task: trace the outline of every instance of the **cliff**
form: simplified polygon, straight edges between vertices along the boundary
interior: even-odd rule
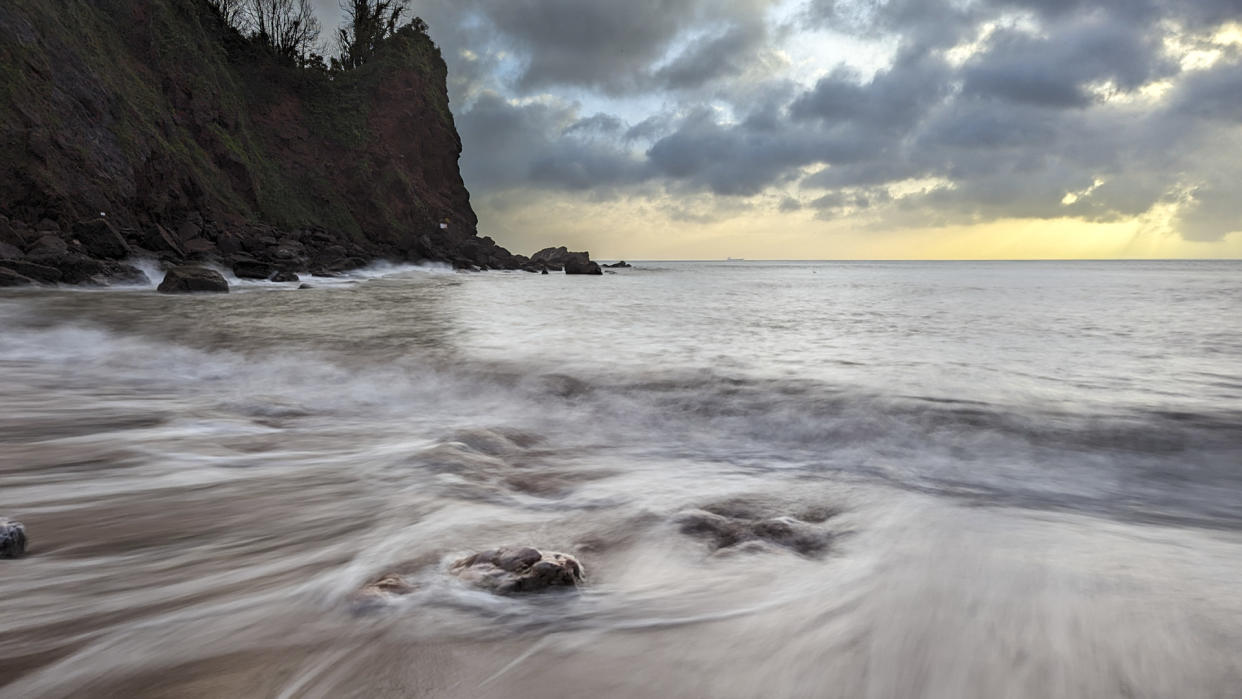
[[[0,265],[32,278],[75,283],[133,274],[119,259],[149,254],[169,262],[211,258],[226,264],[257,262],[289,271],[340,271],[377,258],[444,261],[460,266],[517,268],[527,261],[476,235],[477,220],[457,166],[461,145],[448,104],[445,62],[427,35],[409,26],[385,42],[372,62],[349,72],[297,67],[279,60],[223,23],[205,0],[7,0],[0,4],[0,172],[0,258]]]

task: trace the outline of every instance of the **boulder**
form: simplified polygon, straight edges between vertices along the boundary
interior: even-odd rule
[[[18,259],[22,257],[23,253],[18,247],[0,240],[0,259]]]
[[[26,553],[28,541],[25,528],[21,523],[0,517],[0,559],[9,559],[22,557]]]
[[[604,267],[611,268],[630,268],[633,266],[623,260],[615,263],[603,265]]]
[[[107,218],[96,218],[75,223],[72,229],[72,235],[89,255],[100,258],[111,259],[122,259],[130,255],[130,246]]]
[[[156,224],[146,230],[143,239],[143,243],[148,249],[159,252],[169,253],[177,257],[184,257],[184,251],[181,245],[173,234],[161,225]]]
[[[145,272],[131,265],[120,263],[108,263],[105,268],[104,275],[108,283],[127,285],[149,286],[151,281]]]
[[[499,595],[536,592],[559,587],[576,587],[584,578],[583,568],[575,558],[566,554],[551,552],[542,552],[534,548],[525,547],[521,548],[503,548],[477,553],[457,561],[450,568],[451,573],[469,584]]]
[[[44,233],[37,238],[26,250],[27,255],[31,256],[44,255],[62,255],[68,253],[68,246],[65,242],[59,235],[52,233]]]
[[[6,267],[0,267],[0,287],[26,286],[36,284],[35,280],[20,274]]]
[[[228,293],[229,287],[225,279],[216,271],[202,267],[186,266],[179,266],[168,271],[157,290],[162,293],[182,293],[205,292]]]
[[[603,273],[599,265],[589,259],[589,255],[586,251],[585,252],[569,253],[565,258],[563,265],[565,274],[570,275],[602,275]]]
[[[236,261],[233,266],[233,273],[240,279],[254,279],[265,280],[270,278],[276,270],[272,265],[267,263],[250,259],[242,259]]]
[[[282,271],[277,272],[271,277],[271,281],[276,282],[288,283],[291,282],[299,282],[300,278],[296,273],[289,271]]]
[[[201,238],[194,238],[186,241],[182,247],[187,256],[195,258],[203,258],[215,255],[217,252],[217,248],[211,241]]]
[[[61,276],[59,281],[68,284],[98,283],[98,276],[102,274],[107,270],[105,264],[99,260],[77,252],[35,252],[33,248],[28,254],[26,261],[38,265],[55,268],[60,271]]]
[[[60,269],[51,266],[40,264],[26,260],[0,260],[1,265],[21,275],[39,282],[48,283],[59,283],[62,279],[63,275]]]

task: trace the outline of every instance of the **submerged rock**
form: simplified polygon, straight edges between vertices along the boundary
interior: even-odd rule
[[[703,508],[682,512],[674,520],[683,534],[706,541],[714,552],[751,550],[756,551],[766,550],[766,545],[790,550],[800,555],[815,558],[823,555],[831,545],[833,533],[818,526],[835,514],[824,508],[817,508],[804,514],[793,516],[774,514],[755,507],[750,503],[736,501],[709,505]]]
[[[300,278],[296,273],[282,270],[277,272],[271,277],[271,281],[275,282],[286,283],[299,282]]]
[[[623,260],[612,264],[607,264],[602,266],[609,268],[631,268],[632,265]]]
[[[516,548],[503,548],[477,553],[457,561],[452,566],[449,572],[466,582],[499,595],[536,592],[556,587],[574,587],[584,579],[584,572],[580,563],[573,557],[562,553],[544,552],[528,547]]]
[[[162,293],[183,293],[204,292],[229,293],[229,288],[227,281],[216,271],[202,267],[186,266],[180,266],[168,271],[157,290]]]
[[[411,594],[416,588],[398,574],[387,574],[382,577],[367,584],[360,589],[356,596],[358,601],[378,600]]]
[[[25,528],[21,523],[0,517],[0,559],[18,558],[25,555],[28,541]]]

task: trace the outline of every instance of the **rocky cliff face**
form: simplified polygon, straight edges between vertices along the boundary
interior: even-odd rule
[[[285,65],[223,24],[204,0],[5,0],[0,5],[0,165],[0,261],[0,266],[37,280],[76,282],[133,274],[117,259],[144,253],[169,261],[216,259],[227,265],[256,261],[289,271],[339,271],[378,258],[445,261],[460,266],[517,268],[527,261],[476,235],[477,220],[457,165],[461,148],[445,89],[446,68],[438,49],[426,35],[409,27],[388,41],[371,64],[343,73]]]

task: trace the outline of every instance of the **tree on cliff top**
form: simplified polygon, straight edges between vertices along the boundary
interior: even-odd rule
[[[341,7],[346,19],[345,25],[338,32],[338,45],[340,53],[338,64],[343,69],[357,68],[370,60],[382,41],[395,33],[400,26],[402,17],[409,11],[408,0],[341,0]],[[424,31],[426,26],[421,19],[415,18],[414,24]]]
[[[240,30],[244,29],[247,23],[248,8],[249,0],[208,0],[209,4],[215,9],[226,24]]]
[[[301,61],[311,52],[320,35],[320,25],[315,16],[309,0],[249,0],[249,19],[257,38],[268,45],[280,56],[296,61]]]

